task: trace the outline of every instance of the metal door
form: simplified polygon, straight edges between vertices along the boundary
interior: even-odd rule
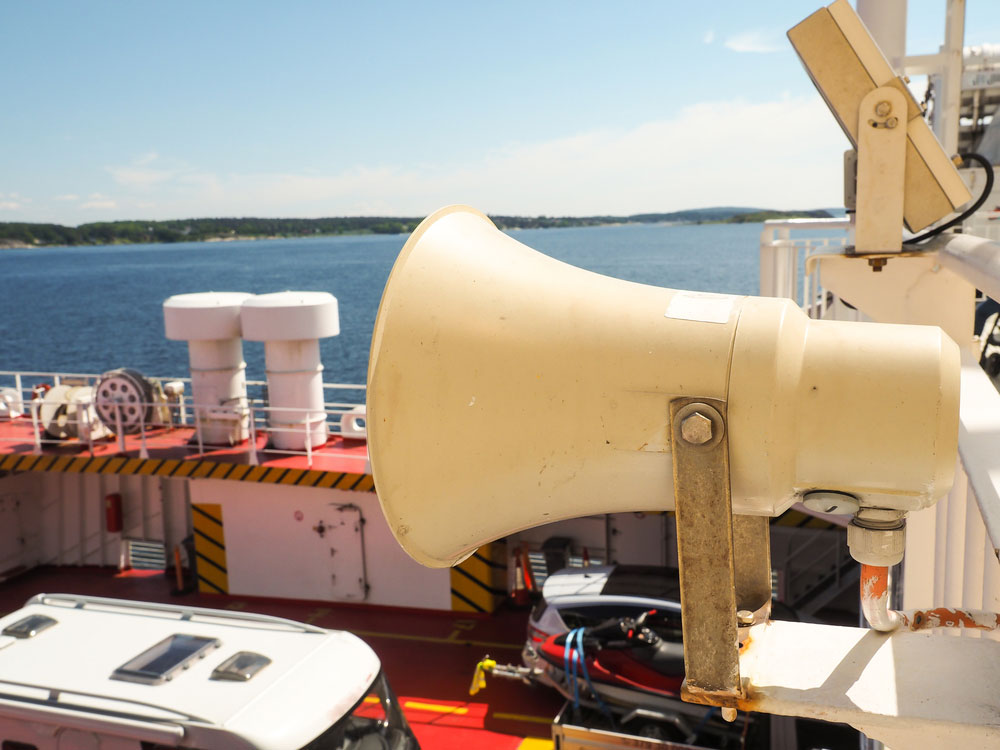
[[[329,555],[330,599],[336,600],[359,601],[366,599],[368,589],[364,553],[364,519],[360,508],[353,504],[330,503],[320,515],[320,519],[314,527]]]

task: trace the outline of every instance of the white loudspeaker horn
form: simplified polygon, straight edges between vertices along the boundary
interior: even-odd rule
[[[914,510],[931,505],[950,488],[956,458],[959,356],[957,347],[939,328],[811,320],[790,300],[686,292],[622,281],[579,269],[534,251],[499,231],[485,215],[465,206],[451,206],[426,218],[407,241],[387,281],[374,330],[368,376],[368,445],[377,493],[395,538],[413,558],[429,566],[455,565],[484,543],[529,527],[572,517],[613,512],[673,509],[669,402],[679,397],[725,401],[733,513],[776,516],[811,490],[851,493],[862,506]]]

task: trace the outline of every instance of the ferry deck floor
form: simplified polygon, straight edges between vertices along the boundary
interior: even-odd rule
[[[68,593],[257,612],[353,632],[371,645],[378,654],[423,750],[464,750],[472,748],[487,750],[540,750],[552,748],[550,724],[563,702],[556,692],[499,678],[490,679],[487,688],[470,699],[468,690],[476,663],[487,654],[501,662],[519,663],[528,612],[504,607],[492,615],[445,612],[196,593],[172,595],[172,580],[159,571],[132,571],[121,574],[114,568],[83,567],[39,567],[0,584],[0,614],[8,614],[37,593]]]

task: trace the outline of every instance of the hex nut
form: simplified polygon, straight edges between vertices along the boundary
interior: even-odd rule
[[[702,445],[711,441],[713,436],[713,428],[711,419],[697,412],[695,412],[683,420],[681,424],[681,434],[684,440],[689,443],[695,445]]]

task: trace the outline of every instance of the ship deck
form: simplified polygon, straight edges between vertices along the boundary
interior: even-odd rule
[[[468,690],[476,663],[487,654],[501,662],[519,662],[527,616],[526,610],[503,608],[491,616],[332,603],[285,600],[197,593],[173,595],[171,581],[159,571],[132,571],[122,574],[112,568],[84,567],[41,567],[0,584],[0,615],[21,607],[27,599],[39,593],[68,593],[258,612],[354,633],[374,647],[424,750],[462,750],[473,747],[488,750],[539,750],[552,747],[549,725],[563,702],[555,692],[498,678],[490,679],[487,688],[470,700]]]
[[[231,446],[198,446],[194,425],[178,425],[166,427],[148,427],[144,434],[124,435],[121,442],[115,437],[90,442],[73,438],[58,440],[48,439],[43,431],[38,451],[35,442],[35,430],[30,417],[23,416],[0,422],[0,457],[4,457],[1,468],[11,470],[18,460],[40,455],[51,458],[37,468],[17,464],[17,470],[78,471],[69,464],[92,458],[99,464],[115,458],[135,460],[132,469],[123,473],[151,473],[175,476],[209,476],[213,478],[246,479],[253,481],[274,481],[283,474],[280,482],[322,486],[323,475],[353,474],[362,475],[370,473],[366,441],[333,436],[323,445],[315,448],[309,453],[274,450],[266,430],[257,430],[252,451],[250,440]],[[272,473],[275,478],[261,479],[263,473]],[[289,474],[297,478],[295,482],[287,481]]]

